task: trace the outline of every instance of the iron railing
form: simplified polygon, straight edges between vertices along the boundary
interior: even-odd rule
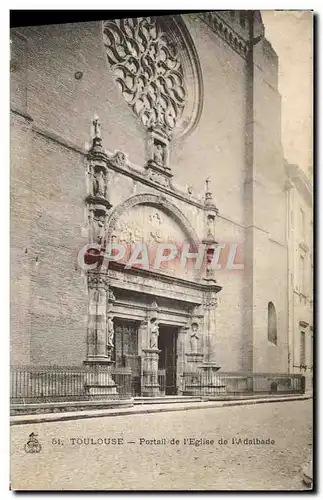
[[[100,366],[95,365],[93,366],[11,366],[10,382],[10,399],[12,404],[42,402],[77,401],[82,400],[105,399],[125,399],[132,396],[132,391],[131,370],[128,368],[119,368]]]
[[[145,393],[145,388],[149,387],[151,389],[155,387],[159,393],[155,395],[161,396],[165,395],[166,385],[166,374],[165,369],[159,369],[157,373],[154,371],[148,370],[144,370],[142,374],[141,385],[144,395]]]
[[[165,369],[159,369],[158,372],[158,380],[160,395],[165,395],[166,389],[166,373]]]
[[[220,372],[215,372],[211,370],[205,370],[194,372],[187,372],[183,373],[183,395],[211,395],[226,394],[230,395],[257,394],[275,394],[279,393],[290,394],[303,394],[305,391],[305,377],[299,374],[283,374],[261,373]]]
[[[125,355],[123,359],[124,367],[131,369],[131,389],[133,397],[141,395],[141,357],[138,355]]]

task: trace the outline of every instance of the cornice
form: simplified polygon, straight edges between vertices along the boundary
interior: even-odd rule
[[[213,292],[217,293],[222,290],[222,286],[215,284],[209,284],[198,282],[191,281],[176,277],[167,275],[150,270],[135,268],[126,269],[124,265],[120,263],[111,261],[109,264],[108,273],[109,276],[109,269],[121,272],[124,274],[139,276],[138,275],[144,278],[154,278],[161,282],[164,282],[173,285],[175,284],[184,288],[189,288],[194,289],[198,291],[205,292]]]
[[[248,53],[248,41],[246,40],[239,34],[216,12],[204,12],[196,14],[198,18],[199,18],[206,24],[221,38],[230,45],[232,49],[242,57],[246,60]]]

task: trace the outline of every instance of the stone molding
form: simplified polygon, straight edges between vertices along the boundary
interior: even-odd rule
[[[135,181],[153,188],[161,192],[169,195],[183,202],[203,210],[207,210],[202,200],[194,198],[175,188],[170,181],[169,186],[165,186],[163,182],[159,182],[159,179],[149,177],[143,167],[141,170],[135,168],[127,162],[125,153],[118,151],[114,153],[106,151],[104,153],[100,153],[102,161],[107,161],[107,166],[116,172],[131,178]],[[69,141],[57,134],[32,123],[31,130],[35,133],[40,135],[58,144],[83,156],[85,161],[93,160],[93,154],[90,152]],[[233,224],[243,228],[243,225],[227,217],[217,215],[221,218]],[[11,112],[22,116],[33,122],[33,117],[24,116],[23,112],[11,108]],[[98,158],[98,152],[94,156]]]
[[[236,32],[218,13],[214,12],[203,12],[197,14],[198,19],[199,18],[206,24],[221,38],[238,54],[246,60],[249,50],[249,42]]]
[[[109,277],[113,280],[113,286],[116,288],[123,288],[117,282],[113,273],[115,271],[125,273],[129,275],[139,276],[142,278],[149,278],[156,279],[156,281],[169,284],[171,286],[175,284],[188,289],[192,289],[199,292],[212,292],[217,293],[222,290],[222,286],[218,285],[211,279],[209,283],[205,280],[200,282],[194,281],[185,280],[185,279],[172,276],[156,272],[157,271],[143,269],[139,268],[135,268],[125,269],[123,264],[116,262],[110,261],[108,271]],[[201,305],[195,298],[195,299],[190,302]],[[112,276],[110,272],[110,271],[112,271]],[[160,292],[158,295],[161,296]]]

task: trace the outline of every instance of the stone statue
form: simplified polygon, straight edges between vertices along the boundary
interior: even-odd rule
[[[198,346],[199,344],[198,328],[198,324],[197,323],[193,323],[191,329],[190,344],[191,352],[195,353],[199,352]]]
[[[153,158],[155,163],[162,166],[164,165],[164,155],[163,148],[161,144],[157,144],[155,148],[154,155],[154,157]]]
[[[105,198],[106,190],[105,180],[104,175],[102,170],[101,170],[94,175],[93,186],[93,190],[94,196],[97,196]]]
[[[98,117],[95,117],[93,121],[92,121],[94,136],[96,138],[101,138],[101,125]]]
[[[214,218],[210,215],[208,215],[207,218],[207,237],[214,237]]]
[[[94,226],[94,230],[95,242],[99,244],[100,245],[104,245],[105,237],[105,215],[96,215],[94,214],[93,218]]]
[[[109,316],[107,322],[107,346],[110,347],[114,347],[114,325],[113,320],[111,316]]]
[[[159,328],[157,323],[156,320],[152,320],[151,324],[150,337],[150,348],[153,349],[157,349],[158,343]]]
[[[163,238],[162,230],[161,229],[161,225],[162,223],[161,218],[158,212],[153,212],[155,213],[150,214],[149,219],[152,226],[152,228],[150,232],[150,238],[157,242],[161,242]]]

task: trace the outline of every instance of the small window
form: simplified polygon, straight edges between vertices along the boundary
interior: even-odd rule
[[[273,303],[269,301],[268,306],[268,340],[272,343],[276,345],[277,345],[277,320],[275,307]]]

